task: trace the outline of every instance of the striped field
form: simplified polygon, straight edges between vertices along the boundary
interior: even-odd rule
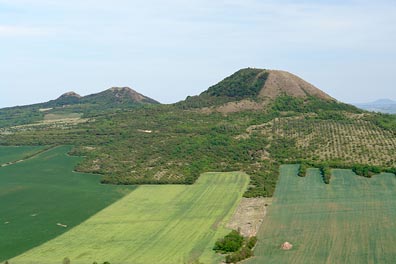
[[[220,256],[214,254],[212,248],[216,239],[223,236],[230,231],[223,227],[232,214],[249,182],[249,178],[245,173],[233,172],[231,173],[206,173],[201,176],[196,183],[190,186],[183,185],[141,186],[117,202],[92,217],[85,222],[57,238],[11,260],[11,264],[19,264],[34,263],[47,264],[60,263],[66,256],[70,259],[72,264],[82,264],[108,261],[112,264],[167,263],[197,263],[198,259],[201,263],[219,263]]]
[[[299,263],[303,264],[320,263],[396,263],[396,177],[392,174],[385,174],[377,175],[370,179],[357,176],[350,170],[334,170],[330,185],[324,184],[318,170],[310,169],[307,176],[303,178],[297,176],[298,165],[283,165],[281,169],[281,175],[277,187],[273,203],[258,235],[259,243],[255,251],[256,257],[246,263]],[[286,241],[294,245],[290,251],[283,251],[280,245]]]
[[[0,167],[0,262],[13,257],[56,237],[82,222],[99,211],[113,203],[135,188],[131,186],[113,186],[100,184],[100,176],[98,175],[72,172],[74,168],[83,158],[67,156],[67,152],[72,148],[67,146],[60,146],[41,152],[42,147],[0,147],[0,162],[11,162],[28,157],[32,158],[7,166]],[[33,156],[36,152],[40,154]]]

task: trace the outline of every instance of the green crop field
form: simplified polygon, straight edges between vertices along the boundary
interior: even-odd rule
[[[194,185],[162,185],[158,186],[150,185],[143,185],[119,201],[100,212],[72,230],[57,238],[11,260],[12,264],[38,263],[43,264],[60,263],[66,257],[70,258],[72,264],[82,264],[108,261],[113,264],[142,263],[193,263],[198,260],[204,263],[219,263],[221,258],[214,253],[212,248],[217,238],[224,236],[228,231],[224,226],[232,214],[248,184],[249,178],[246,174],[238,172],[229,173],[207,173],[202,175]]]
[[[41,147],[29,146],[4,146],[0,147],[0,166],[6,163],[15,161],[20,160],[28,156],[30,156],[44,149],[46,147],[40,146]]]
[[[45,242],[67,231],[72,227],[79,224],[97,212],[131,191],[135,187],[120,187],[100,184],[100,176],[92,174],[76,173],[72,171],[81,158],[68,156],[67,153],[71,147],[63,146],[51,149],[24,161],[8,166],[0,168],[0,261],[11,258]],[[41,150],[43,148],[25,147],[0,147],[1,161],[6,162],[17,160]]]
[[[357,176],[350,170],[334,170],[330,185],[324,184],[318,170],[310,169],[306,177],[297,177],[298,165],[283,165],[281,169],[281,175],[275,194],[274,201],[258,235],[259,243],[255,251],[256,257],[246,262],[249,263],[396,263],[396,177],[392,174],[375,175],[372,179]],[[294,245],[290,251],[284,251],[279,247],[286,241]]]

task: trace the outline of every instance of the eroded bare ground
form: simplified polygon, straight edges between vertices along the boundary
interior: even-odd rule
[[[239,231],[243,236],[248,237],[255,236],[264,220],[264,218],[267,212],[267,206],[271,204],[273,198],[242,198],[242,199],[239,205],[231,219],[227,227]]]

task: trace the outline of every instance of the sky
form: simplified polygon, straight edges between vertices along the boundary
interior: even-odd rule
[[[396,99],[394,80],[396,69],[396,0],[367,0],[226,0],[147,0],[143,1],[125,0],[102,1],[98,0],[0,0],[0,107],[4,107],[42,102],[57,98],[65,92],[74,91],[82,95],[96,93],[115,86],[128,86],[163,103],[172,103],[200,93],[239,69],[249,67],[286,70],[299,76],[341,101],[352,103],[368,102],[381,98]]]

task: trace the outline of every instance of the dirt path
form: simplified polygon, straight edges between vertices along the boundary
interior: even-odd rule
[[[46,148],[45,148],[37,152],[27,156],[22,159],[21,159],[14,161],[8,162],[0,165],[0,167],[4,167],[19,163],[25,161],[29,159],[31,159],[43,153],[51,150],[59,146],[51,146]]]

